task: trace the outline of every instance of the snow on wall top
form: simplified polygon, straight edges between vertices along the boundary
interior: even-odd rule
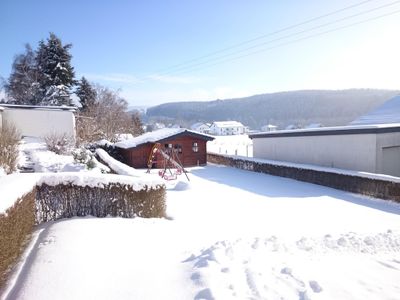
[[[400,123],[400,95],[389,100],[379,107],[365,115],[358,118],[350,123],[352,125],[373,124],[394,123]]]
[[[203,136],[207,138],[214,139],[214,137],[204,134],[200,134],[200,133],[183,128],[164,128],[152,132],[148,132],[144,134],[128,140],[115,143],[114,146],[125,149],[135,147],[142,144],[149,143],[155,143],[159,141],[176,135],[182,133],[186,132],[191,133],[195,135],[199,135]]]
[[[0,111],[3,111],[4,109],[5,108],[0,106]]]
[[[213,122],[213,126],[214,125],[218,127],[243,127],[245,126],[241,123],[237,121],[216,121],[218,122]]]

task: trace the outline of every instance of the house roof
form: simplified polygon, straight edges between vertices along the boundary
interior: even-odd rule
[[[361,125],[350,126],[352,125],[344,126],[330,127],[326,127],[307,129],[283,130],[277,131],[258,133],[248,135],[251,139],[262,138],[289,137],[314,136],[332,135],[365,134],[387,133],[394,132],[400,132],[400,123],[392,123],[390,124]]]
[[[196,124],[191,125],[191,129],[196,129],[200,127],[200,126],[204,126],[209,127],[209,125],[205,123],[201,122],[197,122],[199,123],[194,123]]]
[[[216,121],[218,122],[214,122],[212,123],[218,127],[243,127],[245,126],[241,123],[236,121]]]
[[[164,140],[174,137],[186,134],[197,137],[201,139],[210,140],[215,139],[212,136],[200,133],[183,128],[165,128],[150,132],[149,132],[131,139],[125,141],[119,142],[114,144],[115,147],[126,149],[136,147],[143,144],[150,143],[162,142]]]
[[[372,124],[395,123],[400,123],[400,95],[387,101],[376,109],[372,111],[367,114],[360,117],[349,124],[351,125],[361,125]]]
[[[1,107],[5,108],[22,109],[42,110],[53,110],[71,111],[73,112],[77,110],[77,107],[71,106],[42,106],[26,105],[6,104],[1,104]]]

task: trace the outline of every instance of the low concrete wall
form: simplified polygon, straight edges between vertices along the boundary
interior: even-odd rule
[[[316,184],[351,192],[370,196],[378,198],[393,200],[400,203],[400,181],[393,181],[339,173],[332,171],[325,170],[309,169],[302,167],[274,164],[270,162],[263,162],[260,160],[247,159],[243,157],[234,157],[208,153],[208,162],[224,165],[246,170],[278,176]]]

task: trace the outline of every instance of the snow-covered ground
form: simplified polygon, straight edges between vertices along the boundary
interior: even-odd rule
[[[400,294],[400,205],[386,201],[372,199],[328,188],[287,179],[220,166],[211,165],[190,170],[190,184],[183,179],[174,186],[171,182],[167,195],[167,211],[171,219],[76,218],[45,224],[37,228],[31,250],[9,290],[7,299],[398,299]]]
[[[214,136],[215,140],[207,142],[207,151],[210,152],[220,154],[235,155],[249,157],[253,157],[253,143],[251,139],[246,135],[233,135],[229,136]]]
[[[97,166],[92,169],[88,170],[85,164],[75,162],[72,155],[60,155],[48,150],[46,144],[42,139],[26,137],[21,142],[19,146],[20,153],[18,163],[18,167],[31,167],[34,172],[46,173],[47,172],[79,172],[88,171],[97,173],[101,173],[103,169],[109,169],[97,161],[96,162]]]

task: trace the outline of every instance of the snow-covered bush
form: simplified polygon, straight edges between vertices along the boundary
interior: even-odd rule
[[[91,157],[91,158],[86,164],[87,169],[89,169],[90,170],[95,168],[96,166],[96,162],[94,158],[95,157]]]
[[[96,168],[96,167],[100,169],[102,173],[110,173],[111,171],[109,168],[101,163],[96,159],[94,154],[89,150],[85,148],[77,148],[72,151],[72,155],[74,159],[75,163],[85,164],[87,169],[90,170]]]
[[[73,157],[75,162],[77,163],[86,164],[91,160],[93,155],[92,154],[90,151],[84,148],[76,148],[78,149],[74,149],[71,154],[72,154]]]
[[[88,170],[92,169],[96,167],[96,163],[94,159],[94,155],[88,150],[84,148],[77,148],[79,149],[75,149],[72,151],[72,155],[73,157],[75,162],[78,163],[85,164]]]
[[[71,149],[74,145],[74,139],[70,136],[66,134],[53,133],[48,135],[44,138],[47,146],[48,150],[55,152],[57,154],[67,154]]]
[[[4,169],[7,174],[9,174],[16,170],[17,165],[18,153],[18,143],[20,140],[20,135],[17,130],[15,126],[11,124],[5,122],[0,130],[0,168]]]

